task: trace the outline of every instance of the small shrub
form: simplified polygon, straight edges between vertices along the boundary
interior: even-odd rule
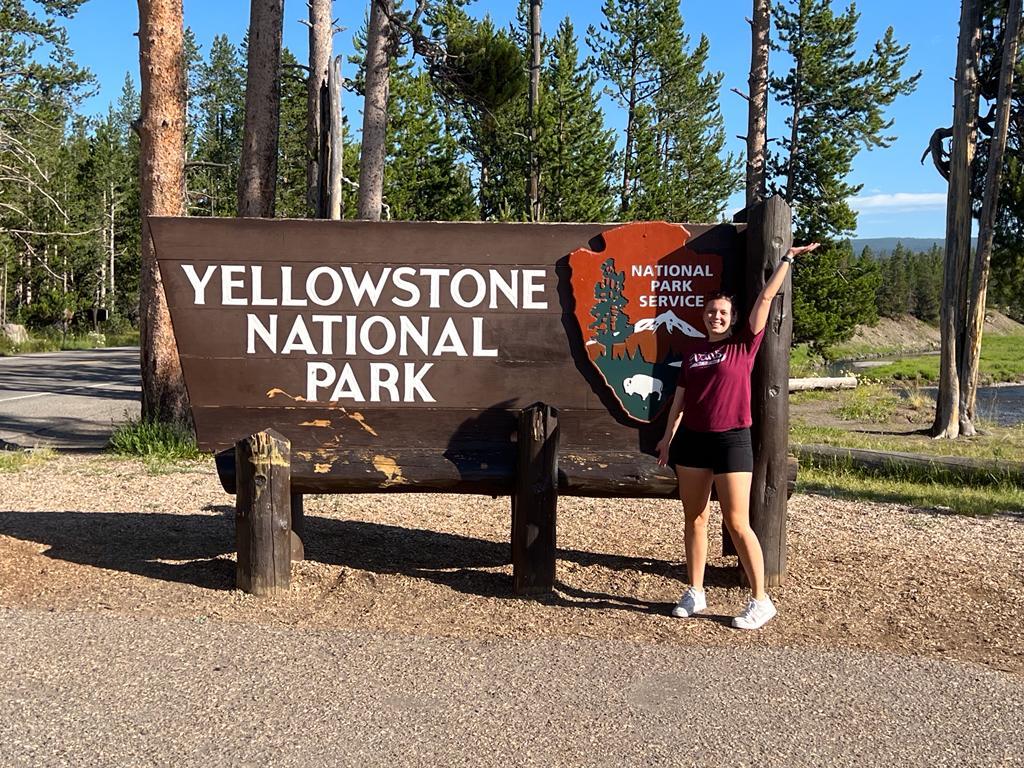
[[[115,453],[125,456],[133,456],[166,460],[195,459],[202,455],[198,449],[191,429],[179,423],[157,421],[146,419],[133,419],[117,427],[110,440],[109,447]]]
[[[885,422],[893,416],[900,402],[900,398],[886,387],[878,383],[860,384],[834,412],[840,419],[852,421],[867,421],[876,423]]]

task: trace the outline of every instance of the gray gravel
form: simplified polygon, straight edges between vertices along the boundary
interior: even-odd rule
[[[977,665],[889,655],[788,649],[685,648],[606,640],[458,640],[393,636],[351,631],[317,631],[178,619],[155,619],[107,614],[0,609],[0,707],[0,764],[5,766],[292,765],[424,766],[629,765],[951,766],[1024,765],[1019,736],[1024,726],[1024,679]]]

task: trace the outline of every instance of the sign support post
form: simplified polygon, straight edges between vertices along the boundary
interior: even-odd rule
[[[751,396],[752,438],[754,461],[751,494],[751,525],[763,548],[766,585],[775,587],[783,582],[786,569],[787,462],[789,417],[789,358],[792,339],[792,276],[787,276],[786,283],[773,302],[760,352],[753,368]],[[748,304],[756,298],[792,243],[792,210],[781,196],[774,196],[747,209],[747,270],[746,293]]]
[[[558,491],[558,410],[539,402],[521,411],[518,429],[518,463],[514,490],[512,524],[513,588],[516,595],[541,595],[553,592],[555,577],[556,551],[556,526]]]

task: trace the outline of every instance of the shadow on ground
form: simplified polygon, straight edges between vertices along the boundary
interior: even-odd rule
[[[234,589],[235,563],[224,556],[235,550],[233,508],[219,505],[207,509],[218,514],[175,515],[158,513],[48,512],[0,511],[0,534],[46,546],[45,557],[213,590]],[[421,529],[404,528],[385,524],[307,516],[304,548],[307,560],[380,574],[396,574],[429,581],[466,594],[513,599],[511,579],[507,569],[497,570],[510,562],[510,543]],[[581,589],[564,581],[557,582],[555,594],[539,598],[549,605],[659,613],[668,612],[671,604],[639,600],[627,595]],[[669,561],[560,548],[558,559],[585,568],[593,567],[619,572],[636,571],[671,579],[684,579],[683,567]],[[708,566],[707,585],[724,588],[739,586],[738,569]]]

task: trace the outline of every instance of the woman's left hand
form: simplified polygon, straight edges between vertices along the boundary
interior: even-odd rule
[[[788,253],[791,257],[796,258],[806,253],[814,251],[820,246],[820,242],[814,242],[807,245],[801,246],[794,246],[789,249]]]

